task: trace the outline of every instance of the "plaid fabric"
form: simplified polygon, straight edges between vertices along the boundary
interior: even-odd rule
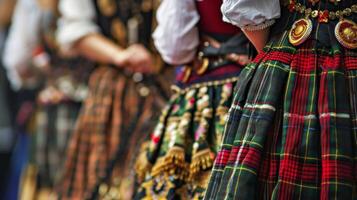
[[[142,132],[151,128],[151,119],[154,119],[164,102],[160,94],[153,89],[149,90],[150,94],[146,96],[141,95],[140,91],[147,89],[143,83],[135,83],[131,78],[127,77],[119,70],[109,67],[104,66],[96,69],[91,75],[89,82],[89,96],[85,101],[78,119],[77,124],[68,148],[64,177],[60,184],[58,184],[57,191],[60,199],[86,199],[90,198],[93,191],[99,180],[106,176],[106,168],[119,148],[121,157],[118,157],[116,178],[121,181],[124,179],[134,179],[130,173],[132,168],[129,159],[136,148],[144,138]],[[128,191],[133,188],[127,188]]]
[[[345,49],[340,46],[324,47],[317,47],[316,41],[309,41],[299,47],[295,47],[289,44],[286,31],[282,36],[274,40],[266,47],[265,51],[256,58],[254,63],[247,66],[242,72],[236,88],[233,104],[230,109],[228,120],[225,129],[223,143],[216,159],[205,198],[210,200],[215,199],[282,199],[356,199],[357,151],[357,52]]]
[[[63,164],[65,160],[65,156],[64,156],[67,146],[70,137],[74,128],[78,113],[80,108],[80,104],[72,103],[65,103],[61,104],[48,106],[42,106],[38,108],[35,114],[35,129],[31,139],[32,143],[31,146],[31,163],[35,165],[38,169],[38,179],[39,183],[38,187],[47,187],[52,188],[62,175],[63,168]]]

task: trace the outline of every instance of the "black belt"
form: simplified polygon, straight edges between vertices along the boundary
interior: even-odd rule
[[[219,47],[215,47],[208,42],[202,42],[204,43],[201,48],[198,54],[198,60],[201,61],[202,65],[198,70],[198,73],[201,74],[208,70],[212,70],[220,67],[226,65],[231,64],[238,63],[237,58],[241,55],[246,55],[251,58],[256,55],[254,47],[251,44],[248,39],[242,32],[231,37],[224,42],[219,43]]]

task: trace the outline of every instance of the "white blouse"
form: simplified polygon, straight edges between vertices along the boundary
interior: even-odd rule
[[[187,63],[193,60],[196,54],[196,49],[199,44],[199,35],[197,26],[196,26],[199,20],[199,15],[196,9],[194,0],[163,0],[158,10],[157,15],[158,26],[155,31],[153,35],[154,41],[156,47],[160,53],[164,61],[170,64],[177,65]]]
[[[96,14],[94,6],[91,0],[59,0],[59,10],[61,14],[61,17],[58,24],[57,36],[57,40],[61,47],[65,51],[71,51],[74,43],[83,37],[89,34],[96,33],[101,30],[95,22]]]
[[[196,25],[200,19],[196,9],[194,0],[163,0],[158,10],[157,14],[158,26],[153,35],[155,45],[165,61],[170,64],[182,64],[192,61],[196,53],[196,49],[199,43],[198,31]],[[100,31],[100,29],[95,22],[96,14],[92,1],[88,0],[60,0],[59,9],[62,15],[59,24],[57,35],[57,39],[64,50],[68,51],[72,49],[74,43],[83,37],[89,34]]]
[[[263,29],[274,24],[275,20],[280,17],[280,4],[279,0],[222,0],[224,1],[222,5],[221,9],[223,16],[223,20],[239,27],[243,29],[252,30],[256,30]]]
[[[6,40],[3,55],[3,63],[6,70],[8,78],[13,89],[17,90],[22,87],[22,80],[18,74],[18,70],[26,68],[31,64],[32,54],[33,49],[38,45],[40,34],[39,30],[40,30],[41,17],[43,16],[43,13],[39,7],[36,0],[18,0],[16,5],[12,19],[12,24],[9,31],[9,34]]]

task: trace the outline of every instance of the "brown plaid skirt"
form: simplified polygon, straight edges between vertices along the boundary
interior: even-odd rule
[[[126,75],[122,71],[106,66],[102,66],[97,68],[92,74],[89,81],[89,96],[85,101],[78,119],[74,133],[69,145],[65,167],[65,171],[63,179],[57,188],[58,197],[61,199],[86,199],[90,198],[99,180],[103,179],[107,174],[106,170],[110,162],[117,153],[120,156],[116,158],[115,175],[116,179],[123,183],[126,180],[134,180],[133,176],[130,158],[135,154],[137,147],[146,136],[143,132],[151,128],[157,117],[161,108],[165,101],[162,94],[158,89],[149,83],[139,82],[135,82],[136,79]],[[131,190],[131,183],[126,189]]]

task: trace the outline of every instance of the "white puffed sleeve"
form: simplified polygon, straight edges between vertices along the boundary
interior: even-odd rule
[[[275,20],[280,17],[280,4],[279,0],[224,0],[223,5],[222,3],[221,9],[223,16],[223,20],[239,27],[243,29],[252,30],[256,30],[263,29],[274,24]]]
[[[158,26],[155,31],[153,35],[154,42],[156,47],[160,53],[164,61],[168,63],[173,65],[177,65],[187,63],[193,60],[196,53],[196,49],[199,44],[199,35],[197,26],[196,26],[199,20],[199,15],[196,9],[194,0],[163,0],[157,12],[157,16]]]
[[[16,5],[12,19],[12,24],[10,28],[9,34],[6,40],[3,55],[3,62],[6,69],[9,80],[11,85],[14,90],[18,90],[22,85],[22,81],[18,73],[18,71],[22,70],[29,67],[32,56],[32,52],[34,48],[38,45],[39,41],[40,33],[40,25],[42,13],[35,0],[19,0]]]
[[[65,51],[71,51],[74,43],[83,37],[89,34],[99,32],[99,28],[95,22],[96,13],[92,1],[88,0],[60,0],[59,5],[59,9],[61,14],[61,18],[59,20],[58,25],[57,36],[57,40],[61,47]]]

